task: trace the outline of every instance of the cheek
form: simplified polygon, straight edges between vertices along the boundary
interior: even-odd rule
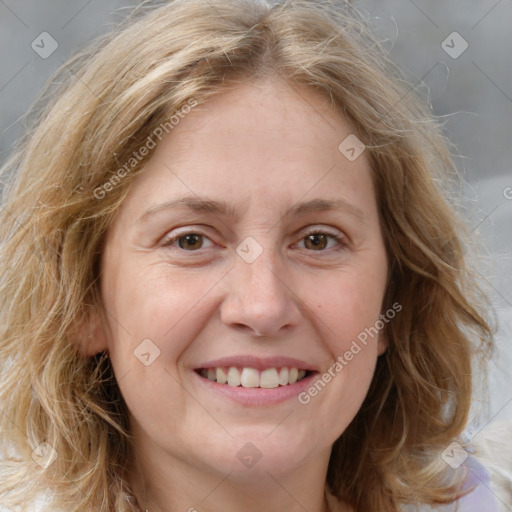
[[[105,281],[105,305],[108,311],[111,334],[108,345],[110,356],[120,389],[129,409],[135,418],[152,418],[153,425],[171,425],[178,432],[180,413],[185,410],[186,396],[182,393],[180,373],[175,371],[178,360],[204,327],[204,322],[214,307],[210,293],[220,278],[212,276],[198,276],[186,271],[170,272],[169,267],[160,265],[140,266],[120,262]],[[145,353],[150,355],[146,357],[147,367],[143,362]],[[178,413],[169,416],[171,410]]]
[[[356,415],[366,395],[372,380],[378,355],[378,342],[380,330],[375,328],[380,316],[386,282],[385,259],[380,260],[375,259],[373,266],[366,262],[360,266],[348,266],[339,272],[333,273],[319,285],[311,296],[311,308],[315,313],[317,330],[323,333],[322,338],[326,348],[330,352],[331,359],[323,369],[318,379],[323,382],[313,384],[302,397],[302,403],[312,408],[314,416],[320,418],[337,418],[336,422],[330,424],[332,438],[339,436]]]
[[[348,269],[337,272],[335,276],[331,275],[321,285],[317,285],[310,297],[311,310],[315,313],[317,324],[326,334],[332,352],[340,353],[346,350],[350,345],[352,340],[356,340],[359,335],[375,325],[380,315],[385,288],[385,278],[380,274],[354,269]]]
[[[326,438],[333,440],[341,434],[357,414],[366,396],[373,377],[378,356],[379,331],[372,330],[379,318],[384,286],[372,286],[371,282],[365,283],[365,279],[350,279],[346,276],[337,283],[332,283],[324,289],[322,300],[316,299],[318,317],[316,324],[317,330],[322,333],[321,339],[330,356],[317,379],[300,398],[300,403],[310,408],[311,413],[314,417],[325,420],[329,433]]]
[[[165,360],[176,359],[202,328],[202,319],[212,307],[212,291],[219,280],[219,276],[194,273],[183,269],[173,272],[165,265],[141,266],[134,264],[129,267],[121,263],[106,283],[105,303],[112,320],[110,324],[113,328],[112,339],[110,345],[111,352],[115,352],[119,361],[124,360],[123,365],[133,366],[133,352],[143,340],[148,339],[155,343]]]

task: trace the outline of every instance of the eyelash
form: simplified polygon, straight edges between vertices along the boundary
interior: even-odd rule
[[[191,253],[197,252],[201,252],[201,250],[206,248],[201,247],[200,249],[192,250],[181,249],[173,244],[177,243],[181,237],[182,238],[188,235],[196,235],[207,239],[211,241],[207,235],[198,230],[198,231],[192,230],[180,233],[166,239],[162,245],[163,247],[172,248]],[[342,250],[347,248],[348,244],[345,236],[332,233],[326,230],[315,229],[317,230],[311,230],[307,232],[301,237],[300,242],[303,242],[308,236],[315,235],[326,235],[327,237],[335,240],[338,246],[338,247],[333,250]],[[333,249],[332,246],[331,248],[323,249],[317,251],[305,249],[309,252],[325,253]]]
[[[346,248],[348,244],[347,243],[346,238],[342,235],[335,234],[325,230],[320,230],[316,229],[318,230],[313,230],[309,231],[302,236],[300,240],[302,243],[308,236],[315,235],[324,235],[330,238],[335,240],[338,246],[337,248],[333,248],[325,249],[317,251],[312,250],[309,252],[326,252],[330,250],[341,250]]]

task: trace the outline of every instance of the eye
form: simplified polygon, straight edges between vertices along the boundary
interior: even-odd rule
[[[325,249],[329,249],[337,245],[344,247],[347,245],[344,237],[326,232],[318,230],[306,234],[299,243],[304,243],[304,248],[315,251],[319,252],[323,252]]]
[[[187,232],[185,233],[179,234],[169,237],[164,240],[162,245],[166,247],[175,247],[187,251],[194,251],[205,248],[205,242],[209,241],[212,246],[211,240],[207,237],[201,233],[195,232]]]

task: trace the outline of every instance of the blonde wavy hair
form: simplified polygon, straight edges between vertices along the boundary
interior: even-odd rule
[[[126,409],[106,353],[87,358],[81,349],[87,341],[84,329],[90,308],[102,309],[99,286],[100,258],[104,236],[130,188],[151,155],[143,157],[99,199],[98,194],[157,128],[192,98],[200,104],[242,81],[273,76],[320,91],[348,119],[367,148],[390,265],[383,311],[398,301],[405,309],[385,327],[389,350],[379,358],[371,388],[357,416],[333,446],[326,481],[332,493],[359,511],[396,512],[402,503],[447,503],[460,495],[461,478],[441,458],[442,451],[463,432],[471,402],[473,356],[492,347],[492,332],[483,291],[466,262],[467,231],[455,212],[449,190],[456,190],[456,172],[438,124],[415,96],[369,30],[366,21],[345,2],[292,0],[274,3],[250,0],[173,0],[163,5],[139,7],[116,29],[65,64],[43,96],[30,128],[1,172],[5,186],[0,217],[1,242],[0,349],[1,360],[0,421],[4,456],[0,481],[0,497],[5,504],[30,506],[31,501],[51,488],[52,510],[119,512],[135,509],[124,469],[132,451]],[[49,443],[59,456],[49,467],[38,466],[32,451],[42,443]]]

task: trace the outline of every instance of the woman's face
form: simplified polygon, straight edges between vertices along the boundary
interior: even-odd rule
[[[96,341],[108,349],[119,386],[129,409],[136,455],[147,466],[192,468],[252,482],[256,474],[283,475],[309,466],[326,469],[331,446],[356,414],[368,390],[378,355],[386,349],[382,335],[367,335],[379,320],[386,283],[387,262],[367,155],[353,144],[351,125],[312,90],[274,80],[241,85],[190,111],[158,146],[144,171],[136,180],[107,235],[102,261],[101,288],[109,324]],[[296,369],[308,371],[299,382]]]

